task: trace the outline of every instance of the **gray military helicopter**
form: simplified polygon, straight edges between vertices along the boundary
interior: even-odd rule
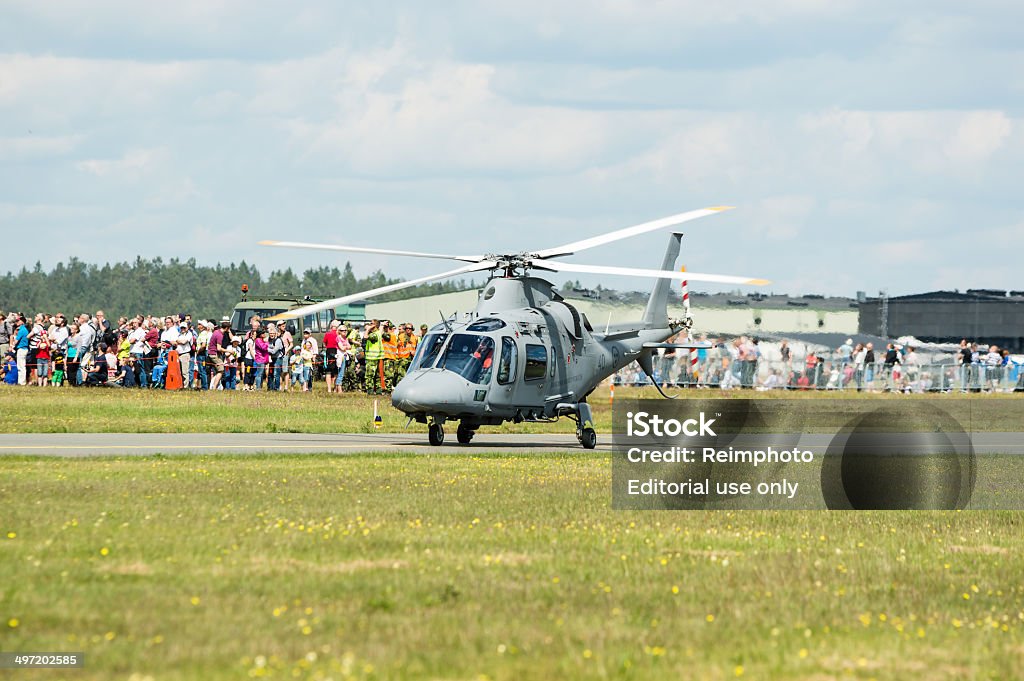
[[[427,424],[430,444],[443,444],[445,422],[458,420],[457,440],[467,445],[480,425],[498,425],[505,421],[551,422],[564,415],[577,421],[577,438],[585,449],[593,449],[597,441],[587,398],[604,379],[635,360],[661,393],[667,397],[653,375],[653,356],[660,348],[697,348],[710,346],[693,343],[672,344],[665,342],[692,324],[692,318],[670,319],[666,310],[671,279],[731,284],[764,285],[768,281],[746,277],[673,271],[682,234],[672,233],[660,270],[574,264],[552,260],[611,242],[673,226],[731,208],[722,205],[683,213],[544,250],[463,256],[347,246],[263,240],[262,245],[455,260],[469,263],[459,268],[286,311],[275,318],[295,318],[412,286],[477,271],[490,271],[492,276],[482,289],[476,309],[467,315],[445,319],[430,329],[420,343],[406,375],[392,392],[392,404],[412,419]],[[601,333],[546,280],[530,275],[531,270],[657,277],[642,319],[632,323],[611,325]]]

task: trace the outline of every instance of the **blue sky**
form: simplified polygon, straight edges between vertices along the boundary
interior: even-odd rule
[[[0,13],[0,232],[23,247],[5,250],[0,272],[77,257],[89,262],[194,256],[202,264],[246,260],[265,269],[344,263],[335,254],[272,250],[255,245],[261,239],[317,241],[459,253],[543,248],[690,209],[727,203],[738,209],[686,225],[681,262],[691,270],[757,276],[774,280],[770,291],[845,294],[981,287],[1023,289],[1019,256],[1024,218],[1017,182],[1024,163],[1024,41],[1019,37],[1024,8],[1019,2],[795,0],[710,3],[701,1],[485,2],[378,2],[251,3],[183,0],[175,3],[6,1]],[[657,267],[667,238],[659,233],[575,255],[575,262]],[[438,261],[352,256],[358,275],[382,268],[391,276],[415,277],[447,269]],[[648,288],[645,280],[593,280],[617,288]]]

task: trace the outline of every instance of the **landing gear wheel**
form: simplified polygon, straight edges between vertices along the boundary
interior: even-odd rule
[[[457,439],[460,444],[469,444],[474,436],[475,432],[473,429],[460,425],[457,430]]]
[[[580,433],[579,438],[580,442],[585,449],[595,449],[597,442],[597,436],[595,430],[592,428],[584,428]]]
[[[439,446],[443,444],[444,438],[444,431],[442,425],[438,423],[431,423],[428,428],[428,437],[429,443],[433,446]]]

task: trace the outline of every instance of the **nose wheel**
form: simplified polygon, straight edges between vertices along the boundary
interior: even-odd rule
[[[428,437],[429,443],[433,446],[439,446],[443,444],[444,438],[444,432],[442,424],[435,422],[431,422],[428,427]]]
[[[596,431],[592,428],[587,427],[582,429],[578,432],[578,438],[582,446],[586,449],[593,449],[596,447],[597,439]]]

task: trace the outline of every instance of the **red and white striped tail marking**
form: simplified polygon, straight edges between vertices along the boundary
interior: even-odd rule
[[[684,314],[687,320],[691,320],[690,296],[688,286],[688,280],[683,279],[681,283]],[[698,359],[698,353],[688,348],[690,376],[695,379]],[[693,340],[689,326],[687,329],[688,336],[688,340]],[[681,273],[686,271],[685,266],[681,266]]]

